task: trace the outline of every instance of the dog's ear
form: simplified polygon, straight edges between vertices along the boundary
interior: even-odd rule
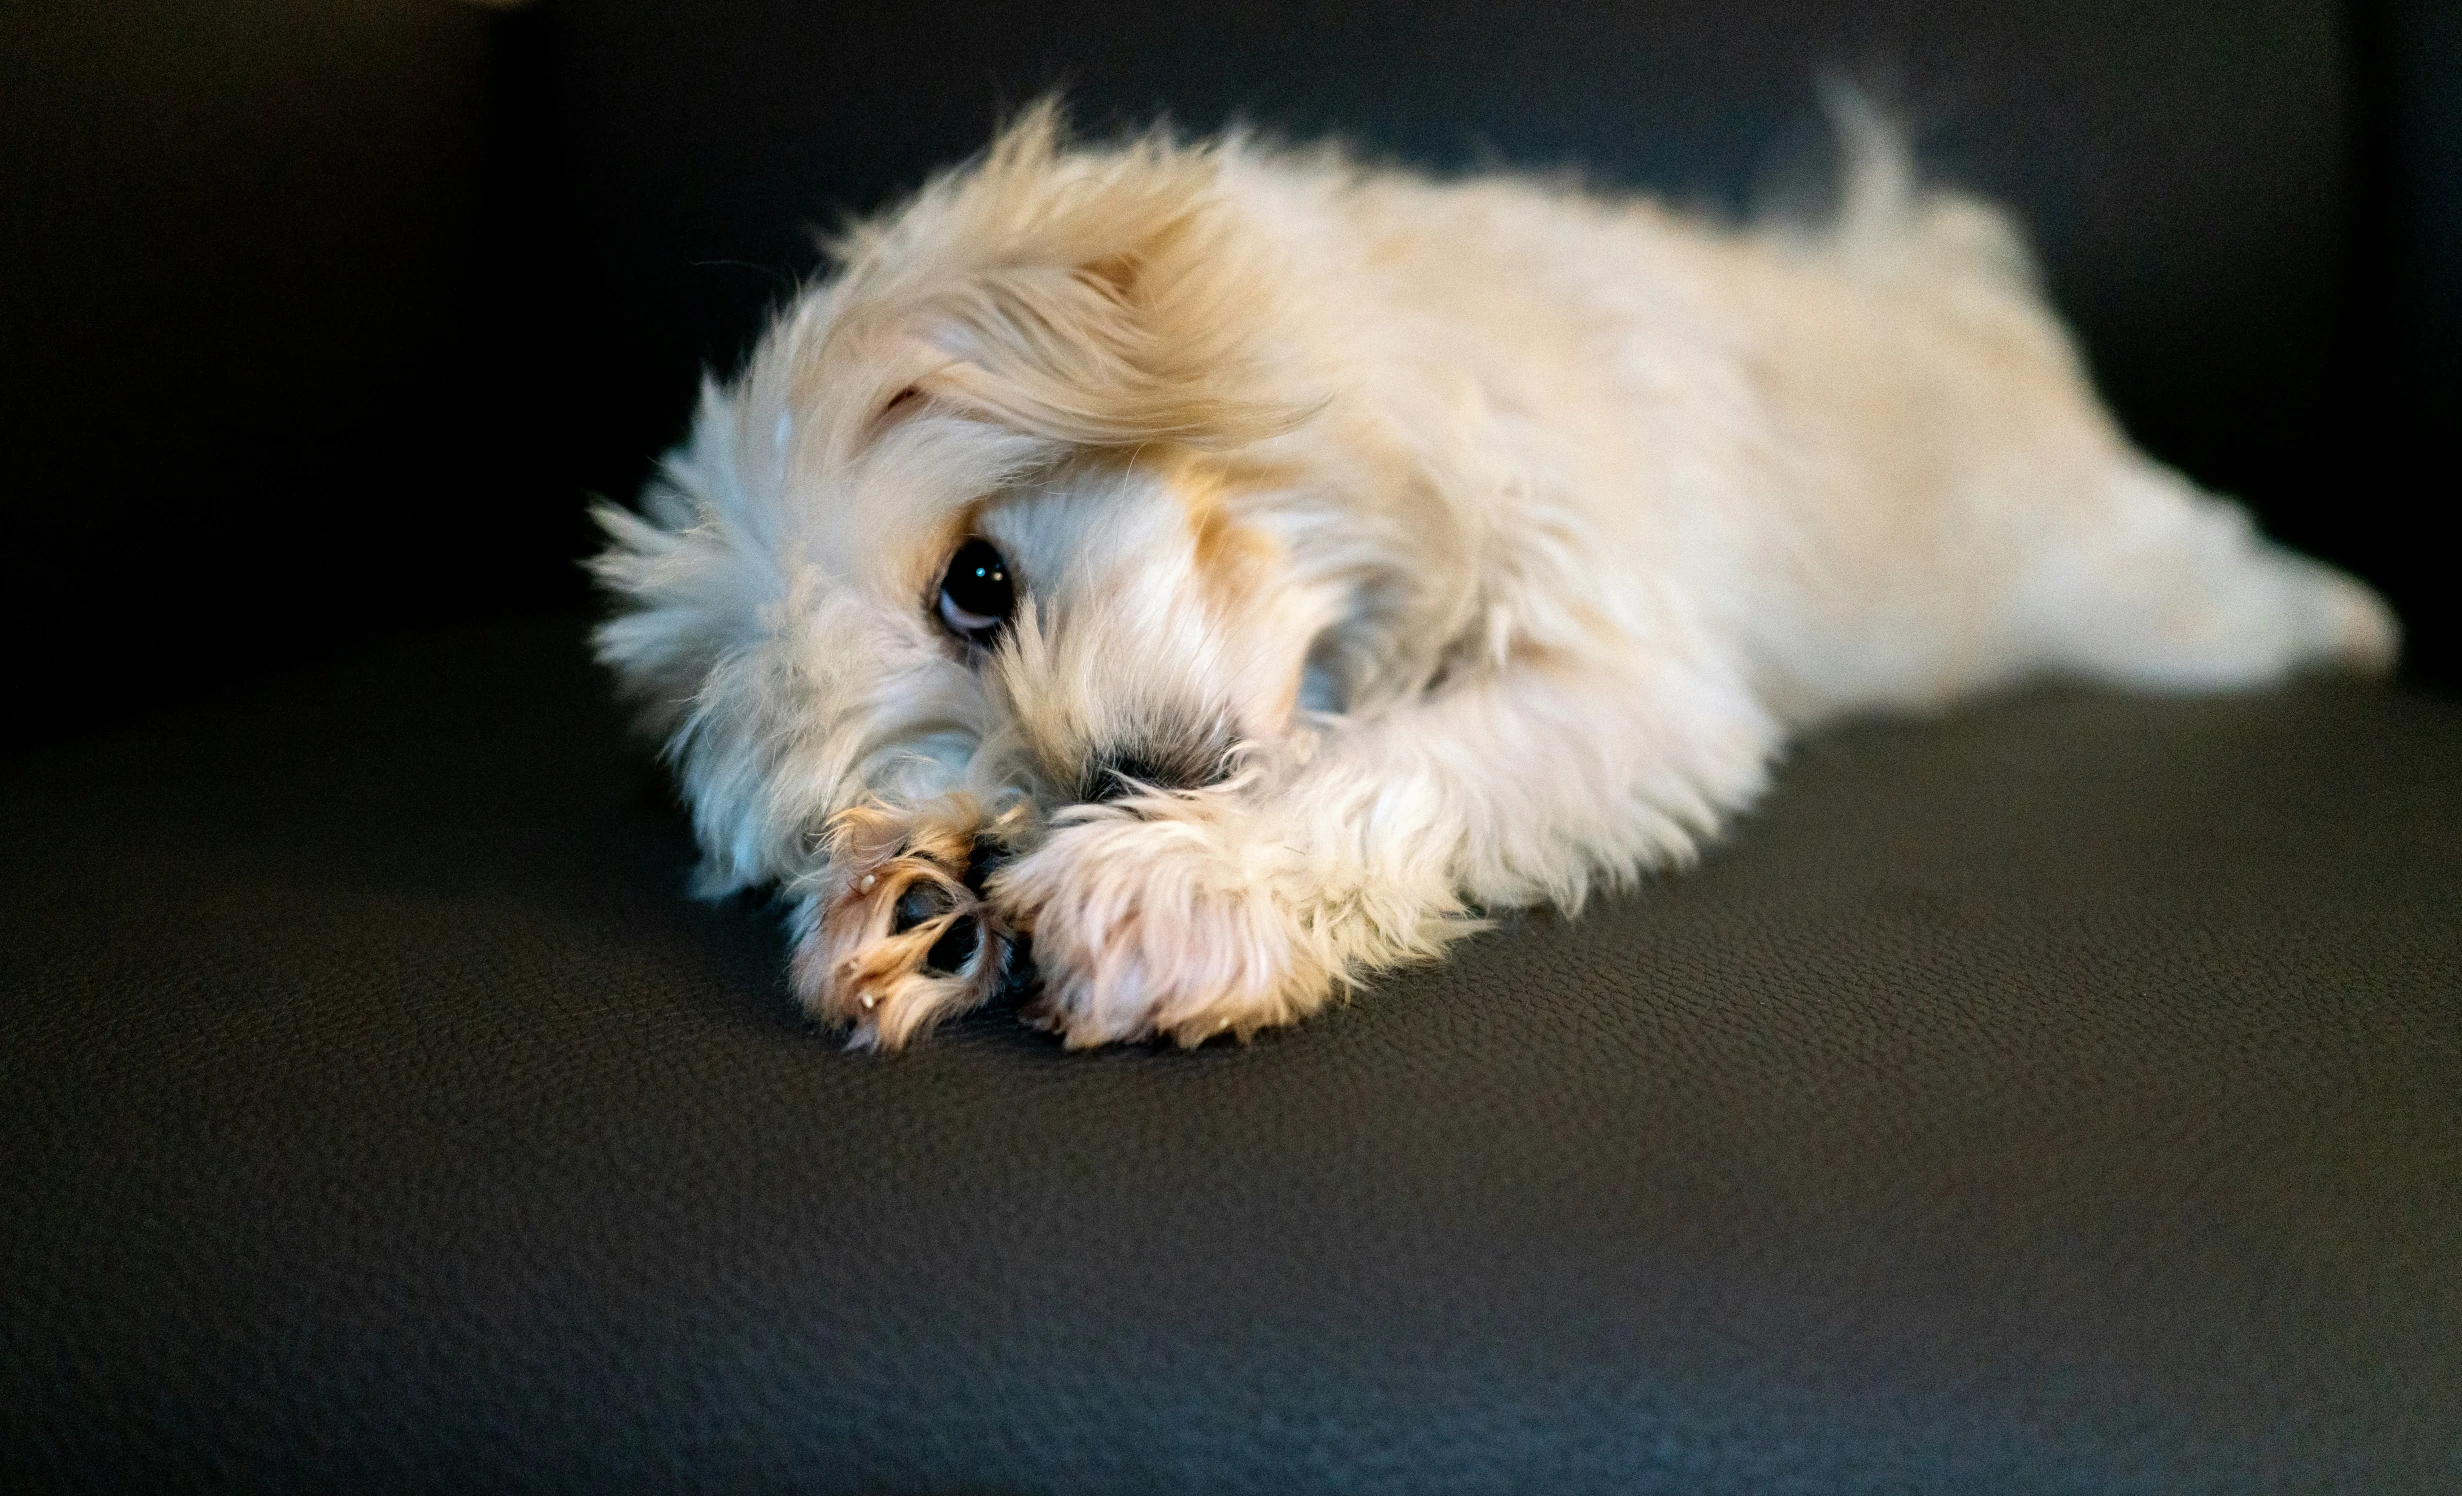
[[[1219,449],[1297,425],[1307,411],[1276,395],[1252,339],[1270,283],[1254,250],[1239,243],[1220,208],[1221,147],[1180,147],[1157,135],[1114,150],[1086,153],[1065,148],[1056,111],[1046,103],[1005,132],[976,169],[937,183],[889,226],[848,246],[870,266],[850,266],[850,279],[864,279],[866,268],[897,266],[897,319],[905,336],[929,350],[920,375],[884,390],[869,420],[877,432],[927,402],[945,404],[1039,437],[1078,445],[1119,446],[1165,441]]]

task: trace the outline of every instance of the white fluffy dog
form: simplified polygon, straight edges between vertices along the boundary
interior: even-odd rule
[[[2262,540],[2242,511],[2134,452],[2100,405],[2005,220],[1972,200],[1918,188],[1892,132],[1850,105],[1842,207],[1824,228],[1725,229],[1652,205],[1497,177],[1447,183],[1241,140],[1072,148],[1047,107],[838,246],[834,273],[789,306],[733,385],[707,388],[691,434],[633,513],[609,507],[599,574],[621,605],[596,642],[666,740],[694,812],[709,893],[779,883],[793,902],[793,985],[812,1013],[893,1049],[1016,977],[1026,936],[1041,986],[1023,1012],[1077,1046],[1166,1035],[1184,1044],[1295,1021],[1377,968],[1434,955],[1485,906],[1578,905],[1593,886],[1684,859],[1759,790],[1789,730],[1852,708],[1920,707],[2050,670],[2159,689],[2247,686],[2315,661],[2384,668],[2397,647],[2390,614],[2360,583]]]

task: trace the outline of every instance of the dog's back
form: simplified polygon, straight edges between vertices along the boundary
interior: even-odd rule
[[[1299,313],[1279,329],[1426,474],[1384,496],[1426,510],[1427,531],[1474,534],[1480,592],[1538,619],[1575,600],[1641,639],[1705,631],[1728,639],[1775,710],[1794,721],[1853,706],[1923,705],[2040,670],[2070,670],[2178,689],[2251,684],[2315,659],[2383,668],[2396,647],[2391,616],[2364,587],[2260,540],[2239,511],[2138,455],[2105,412],[2009,221],[1972,197],[1921,188],[1896,132],[1850,100],[1840,111],[1847,167],[1837,211],[1821,222],[1731,226],[1635,200],[1501,176],[1446,183],[1360,168],[1330,154],[1228,156],[1223,194],[1296,285],[1271,303]]]

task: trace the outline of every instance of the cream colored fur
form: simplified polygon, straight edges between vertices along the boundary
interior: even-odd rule
[[[705,849],[704,890],[782,885],[795,905],[795,986],[812,1012],[890,1048],[995,992],[1024,932],[1043,979],[1029,1014],[1076,1045],[1168,1035],[1185,1043],[1295,1021],[1380,967],[1436,955],[1480,907],[1579,903],[1594,886],[1685,859],[1757,791],[1788,732],[1846,709],[1927,706],[2047,671],[2170,690],[2248,687],[2314,662],[2383,669],[2397,645],[2391,616],[2364,586],[2259,538],[2241,510],[2135,453],[2100,406],[2005,220],[1973,200],[1918,188],[1894,137],[1850,105],[1844,207],[1824,229],[1728,229],[1655,206],[1499,177],[1444,183],[1241,140],[1071,148],[1047,108],[841,245],[834,273],[787,309],[734,383],[707,388],[692,432],[634,513],[608,507],[599,573],[621,604],[597,643],[670,745]],[[1020,581],[1020,611],[994,649],[968,649],[935,620],[941,570],[969,535],[997,545]],[[1224,782],[1079,804],[1099,754],[1159,737],[1231,747]],[[925,952],[970,920],[978,938],[954,971],[930,968]],[[979,842],[1009,857],[978,892],[963,876]]]

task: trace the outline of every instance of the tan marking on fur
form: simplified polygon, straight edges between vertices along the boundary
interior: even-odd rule
[[[1173,463],[1164,480],[1182,502],[1194,545],[1193,561],[1208,604],[1227,622],[1236,621],[1267,582],[1280,551],[1269,535],[1236,519],[1228,500],[1235,478],[1221,465],[1189,452]]]
[[[1283,558],[1280,546],[1269,533],[1238,520],[1232,498],[1237,492],[1291,481],[1291,475],[1261,464],[1238,464],[1193,451],[1183,451],[1171,460],[1164,480],[1181,501],[1193,540],[1193,561],[1204,603],[1227,628],[1239,629],[1277,578]],[[1287,722],[1297,707],[1305,662],[1281,687],[1271,705],[1272,721]]]

